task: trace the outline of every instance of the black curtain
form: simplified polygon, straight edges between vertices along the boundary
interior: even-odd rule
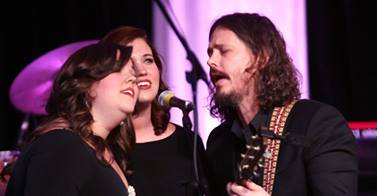
[[[375,92],[377,89],[377,73],[376,69],[377,45],[377,12],[374,5],[374,1],[346,0],[307,0],[307,13],[309,58],[310,90],[312,98],[331,104],[340,110],[345,116],[348,121],[377,121],[377,102]]]
[[[377,121],[377,105],[375,92],[377,89],[376,53],[377,39],[377,27],[376,23],[377,15],[373,1],[345,0],[309,0],[307,3],[307,8],[309,59],[310,87],[311,97],[320,101],[328,103],[338,108],[348,121]],[[372,195],[376,195],[376,164],[375,149],[377,144],[375,139],[359,139],[357,153],[359,164],[358,189],[358,195],[362,196]]]
[[[150,36],[152,15],[151,2],[146,0],[138,1],[116,0],[75,0],[53,1],[15,1],[7,0],[1,2],[0,11],[1,16],[0,45],[0,137],[0,150],[9,149],[14,148],[16,138],[25,114],[16,110],[11,104],[9,97],[9,89],[13,81],[23,68],[40,56],[54,49],[69,43],[85,40],[94,39],[99,39],[107,32],[116,27],[123,25],[132,25],[145,29]],[[39,120],[38,116],[31,116],[30,123]],[[34,99],[31,97],[25,97],[25,99]],[[24,87],[29,87],[26,82]]]

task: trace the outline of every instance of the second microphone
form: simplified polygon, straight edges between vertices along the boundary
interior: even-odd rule
[[[166,108],[175,107],[179,108],[184,111],[190,111],[194,109],[194,106],[192,102],[186,101],[179,98],[175,97],[173,92],[168,90],[166,90],[159,94],[158,101],[160,105]]]

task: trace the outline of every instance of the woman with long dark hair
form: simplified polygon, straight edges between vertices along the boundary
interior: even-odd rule
[[[180,126],[169,122],[170,117],[168,108],[164,108],[158,104],[158,94],[168,89],[162,79],[162,63],[156,51],[148,39],[145,32],[141,29],[128,26],[124,26],[113,30],[106,35],[102,40],[104,42],[110,42],[133,47],[131,58],[135,64],[135,68],[137,72],[137,84],[140,91],[139,97],[132,117],[132,121],[135,128],[136,142],[131,154],[130,161],[130,170],[127,176],[130,181],[135,187],[138,196],[161,195],[174,195],[178,196],[189,195],[198,195],[198,191],[205,191],[205,188],[199,190],[195,177],[195,172],[192,158],[194,134],[189,130],[185,130]],[[202,162],[199,160],[199,173],[201,185],[205,187],[206,181],[202,166]],[[200,160],[203,160],[204,148],[200,138],[198,152]]]
[[[130,57],[132,48],[108,43],[99,43],[84,47],[69,57],[57,75],[46,108],[48,115],[47,120],[34,130],[31,142],[23,151],[16,164],[15,169],[8,185],[6,195],[10,196],[15,195],[107,195],[117,196],[134,195],[133,191],[124,174],[128,166],[127,158],[131,147],[135,141],[134,132],[130,119],[130,115],[133,111],[138,95],[138,90],[136,83],[135,71]],[[113,154],[113,150],[122,153]]]

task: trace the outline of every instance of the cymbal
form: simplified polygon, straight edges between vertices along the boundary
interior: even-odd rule
[[[15,108],[25,113],[28,113],[42,115],[46,115],[45,106],[49,97],[55,76],[69,56],[79,49],[85,46],[98,42],[97,40],[85,40],[87,41],[74,42],[55,49],[39,57],[24,68],[17,76],[13,82],[10,89],[10,99]]]

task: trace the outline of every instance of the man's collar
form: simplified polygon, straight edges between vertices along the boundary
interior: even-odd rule
[[[247,137],[251,134],[253,133],[254,134],[256,130],[260,128],[262,126],[266,126],[268,116],[268,112],[263,111],[259,111],[251,121],[246,127],[243,127],[238,120],[234,120],[231,128],[231,132],[233,132],[238,138]]]

